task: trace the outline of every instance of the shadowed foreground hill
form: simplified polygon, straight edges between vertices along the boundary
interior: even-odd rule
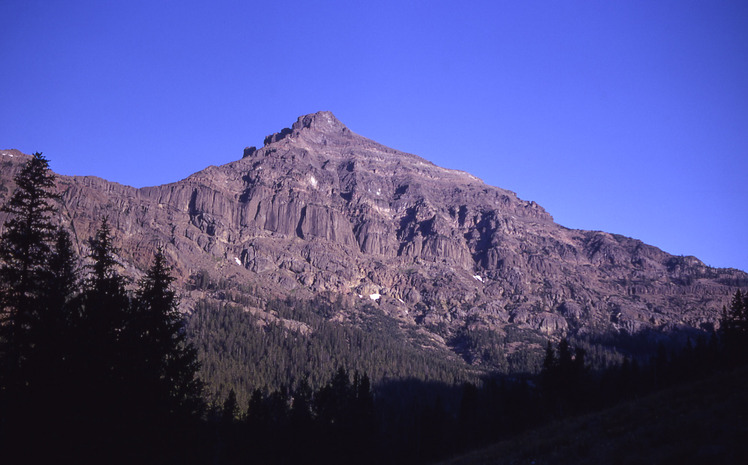
[[[721,373],[704,380],[671,388],[600,412],[557,422],[521,435],[517,437],[445,462],[439,465],[529,465],[668,464],[741,464],[748,463],[748,375],[748,367],[744,366],[731,372]]]

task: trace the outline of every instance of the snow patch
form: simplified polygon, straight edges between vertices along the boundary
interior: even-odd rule
[[[370,299],[374,301],[379,300],[381,296],[379,293],[374,293],[369,295]]]
[[[241,266],[242,264],[239,258],[238,257],[234,257],[235,262],[239,265]]]
[[[473,278],[483,283],[484,281],[482,277],[478,275],[474,275]]]
[[[398,301],[404,304],[406,303],[400,298],[398,298]]]
[[[311,176],[309,181],[312,186],[312,187],[316,188],[318,186],[318,182],[314,176]]]
[[[377,189],[376,194],[377,196],[381,196],[381,189]]]

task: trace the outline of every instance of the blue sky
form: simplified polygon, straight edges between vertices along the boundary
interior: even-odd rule
[[[301,114],[329,109],[353,131],[400,150],[415,153],[439,165],[471,172],[490,184],[516,191],[521,198],[538,202],[566,227],[609,231],[637,238],[677,255],[694,255],[713,266],[748,268],[748,1],[448,1],[391,2],[317,1],[111,1],[2,0],[0,7],[3,28],[0,34],[0,148],[45,152],[57,173],[97,176],[138,187],[175,181],[203,168],[239,159],[245,146],[262,144],[263,137],[291,124]]]

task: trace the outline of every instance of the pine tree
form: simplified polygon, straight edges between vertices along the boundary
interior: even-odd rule
[[[558,365],[558,359],[555,354],[551,341],[549,340],[546,347],[542,370],[545,372],[550,372],[556,369]]]
[[[130,302],[125,288],[126,280],[119,274],[112,234],[108,222],[105,218],[93,239],[89,240],[90,249],[88,275],[84,281],[81,302],[79,323],[76,328],[79,342],[73,371],[79,380],[79,389],[75,396],[81,407],[82,433],[100,445],[103,460],[120,447],[131,424],[132,410],[130,377],[134,368],[126,364],[130,356],[123,346],[126,321],[130,310]],[[108,432],[100,429],[103,423],[114,428]]]
[[[50,256],[48,265],[49,269],[49,276],[46,285],[46,289],[47,301],[45,305],[63,308],[70,305],[75,296],[80,292],[78,275],[77,260],[70,235],[66,230],[60,228],[56,232],[54,246]],[[63,310],[61,313],[69,313]]]
[[[549,339],[546,346],[544,359],[540,375],[541,383],[546,395],[550,394],[557,388],[559,361],[552,344]]]
[[[58,229],[48,263],[49,273],[44,283],[45,291],[41,300],[41,316],[33,328],[33,339],[37,341],[33,357],[29,363],[33,390],[33,406],[30,410],[33,414],[33,438],[44,441],[46,449],[58,451],[58,456],[63,462],[79,453],[76,449],[81,436],[74,425],[79,413],[80,404],[78,395],[81,381],[79,373],[88,368],[80,361],[82,351],[79,343],[87,338],[78,331],[78,297],[80,293],[77,260],[69,233],[63,229]]]
[[[44,281],[45,291],[40,302],[41,314],[33,329],[33,339],[37,341],[35,349],[36,355],[34,373],[46,387],[46,396],[54,397],[52,391],[63,388],[72,389],[76,381],[73,377],[71,363],[77,355],[75,346],[79,336],[75,331],[77,323],[78,309],[76,299],[80,291],[76,265],[77,261],[72,245],[69,233],[63,229],[58,229],[55,236],[55,242],[48,261],[48,275]]]
[[[44,415],[49,413],[41,401],[47,400],[54,391],[50,380],[56,373],[50,373],[50,369],[55,368],[53,352],[45,349],[48,345],[45,336],[54,325],[54,315],[50,313],[46,305],[51,274],[49,261],[52,243],[56,229],[51,218],[56,211],[55,178],[49,169],[48,160],[36,152],[15,178],[17,189],[1,210],[9,215],[0,243],[0,447],[6,452],[5,457],[9,463],[23,455],[25,460],[33,460],[33,450],[29,450],[32,436],[42,440],[50,439],[49,430],[44,428]]]
[[[235,422],[238,418],[239,414],[239,409],[235,391],[231,389],[228,395],[223,404],[222,408],[221,417],[221,421],[226,424],[230,424]]]
[[[48,166],[48,160],[39,153],[35,153],[32,158],[14,179],[17,189],[2,210],[11,216],[5,224],[5,231],[0,240],[0,339],[2,345],[0,352],[6,364],[3,374],[14,377],[34,346],[31,333],[35,322],[39,317],[39,301],[44,289],[43,284],[48,273],[48,260],[51,242],[56,229],[50,217],[56,210],[54,202],[59,196],[54,192],[55,179]]]
[[[748,295],[744,296],[739,289],[733,297],[729,308],[723,308],[722,316],[720,322],[720,331],[724,346],[727,353],[727,358],[732,362],[741,362],[748,359]]]
[[[163,250],[159,248],[150,269],[140,283],[131,322],[128,332],[131,336],[135,345],[131,353],[138,354],[137,370],[143,383],[151,392],[145,393],[151,397],[156,397],[169,412],[191,415],[202,409],[202,384],[196,375],[199,367],[195,348],[186,342],[183,319],[178,310],[176,295],[171,285],[174,280],[170,273],[172,269],[167,265]]]
[[[104,218],[94,238],[88,240],[91,251],[89,257],[92,263],[89,267],[89,274],[84,284],[82,311],[82,328],[92,346],[94,360],[92,371],[112,380],[119,368],[123,353],[121,344],[130,304],[125,288],[127,281],[118,271],[119,264],[114,256],[118,251],[114,248],[112,235],[108,220]]]
[[[127,281],[118,271],[120,265],[115,256],[118,252],[113,243],[113,236],[107,218],[104,218],[94,237],[89,240],[90,251],[89,258],[92,262],[89,266],[89,274],[85,282],[85,290],[84,295],[86,308],[84,312],[87,318],[96,325],[101,325],[100,329],[110,337],[116,340],[116,334],[121,331],[127,311],[128,301],[125,288]]]

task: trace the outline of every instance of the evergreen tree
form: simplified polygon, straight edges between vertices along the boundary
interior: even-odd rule
[[[41,301],[42,314],[33,328],[33,338],[37,343],[30,365],[31,377],[33,385],[33,437],[45,442],[45,449],[57,451],[60,461],[71,461],[80,457],[80,431],[76,425],[81,403],[79,395],[81,383],[80,373],[88,367],[81,361],[81,342],[88,335],[83,335],[78,331],[79,319],[79,283],[77,260],[69,233],[63,229],[58,229],[48,263],[49,273],[44,282],[45,292]]]
[[[93,347],[82,349],[80,345],[90,334],[78,332],[78,281],[75,256],[69,234],[53,224],[52,217],[56,211],[55,201],[60,197],[54,192],[55,181],[46,159],[37,152],[15,178],[17,189],[2,211],[11,214],[0,242],[0,335],[2,364],[0,386],[2,404],[0,408],[0,438],[4,439],[7,461],[35,462],[43,452],[32,442],[43,442],[47,449],[55,450],[59,457],[71,457],[75,448],[73,440],[81,437],[79,425],[74,419],[87,410],[81,403],[80,390],[86,381],[79,376],[90,367],[80,355]]]
[[[556,388],[557,380],[557,374],[559,365],[559,361],[552,344],[549,339],[546,346],[544,359],[540,375],[540,379],[543,390],[546,395],[553,395]]]
[[[63,307],[70,306],[74,298],[80,291],[79,286],[78,269],[76,264],[77,260],[70,235],[66,230],[61,228],[56,231],[54,246],[49,261],[49,275],[46,285],[47,305],[53,307]]]
[[[572,353],[570,345],[567,339],[563,338],[559,343],[558,352],[558,363],[559,371],[561,372],[562,378],[568,378],[567,374],[571,373],[573,360],[572,359]]]
[[[36,153],[14,179],[17,187],[7,204],[2,207],[2,211],[9,214],[10,218],[5,224],[5,231],[0,240],[0,315],[0,355],[4,360],[3,375],[7,378],[1,382],[5,385],[13,379],[20,384],[24,384],[19,373],[35,344],[32,334],[33,325],[40,317],[40,301],[48,273],[48,261],[52,239],[56,229],[50,217],[56,210],[54,203],[58,196],[54,191],[55,179],[48,166],[48,160],[40,153]]]
[[[64,391],[74,389],[77,380],[73,377],[71,362],[77,357],[75,346],[78,340],[78,335],[75,331],[78,320],[77,297],[80,291],[77,273],[76,259],[69,233],[63,229],[58,229],[55,236],[55,242],[48,261],[48,274],[45,278],[44,285],[45,290],[40,303],[41,314],[32,331],[32,337],[36,342],[34,373],[44,387],[42,392],[37,385],[37,396],[48,397],[55,397],[55,393],[64,397]]]
[[[733,297],[729,309],[723,308],[722,316],[720,322],[720,331],[727,355],[731,362],[741,362],[748,359],[748,295],[743,295],[739,289]]]
[[[267,424],[269,424],[269,413],[265,401],[265,397],[260,389],[255,389],[252,393],[247,405],[247,409],[245,415],[245,422],[249,425],[250,436],[258,437],[264,433],[264,429]]]
[[[295,446],[289,449],[289,463],[302,463],[309,462],[309,453],[318,445],[311,409],[313,392],[306,378],[302,378],[295,390],[292,397],[292,402],[289,414],[289,427],[288,429],[290,437],[294,438]]]
[[[556,368],[558,364],[558,360],[552,345],[551,341],[549,340],[546,347],[545,351],[545,355],[543,363],[542,371],[547,373],[552,371]]]
[[[44,404],[38,402],[49,394],[48,383],[43,383],[49,365],[43,362],[40,351],[45,331],[40,328],[50,326],[44,304],[48,280],[50,276],[49,261],[51,246],[56,228],[51,219],[56,210],[55,178],[49,169],[48,162],[40,153],[35,153],[14,179],[16,190],[1,210],[9,215],[0,243],[0,450],[4,450],[6,462],[12,463],[16,460],[33,460],[34,450],[28,450],[33,437],[49,439],[43,427]]]
[[[586,350],[580,347],[576,347],[574,352],[575,352],[573,363],[573,368],[574,376],[577,377],[582,376],[587,369],[586,362]]]
[[[94,238],[89,240],[90,251],[89,259],[93,261],[89,268],[89,275],[84,284],[85,289],[82,298],[82,330],[89,346],[87,353],[91,376],[98,377],[98,381],[119,384],[122,380],[124,351],[122,345],[125,335],[125,326],[130,308],[130,304],[125,287],[127,281],[118,271],[119,264],[115,257],[117,251],[114,247],[112,234],[108,221],[105,217]]]
[[[141,381],[141,389],[146,388],[145,394],[158,400],[171,414],[177,413],[191,415],[198,413],[202,408],[202,384],[197,377],[198,365],[196,349],[185,341],[184,320],[179,312],[175,292],[171,286],[174,280],[170,273],[172,269],[167,265],[163,250],[158,248],[152,266],[140,283],[135,305],[128,332],[131,336],[133,345],[131,353],[138,354],[137,373]]]
[[[231,389],[228,395],[223,404],[221,418],[222,416],[222,422],[229,424],[234,422],[238,419],[239,413],[239,409],[235,391]]]
[[[78,404],[80,409],[78,434],[97,446],[87,452],[89,460],[110,461],[115,457],[135,453],[134,448],[127,449],[127,442],[133,442],[133,421],[137,411],[134,407],[131,378],[134,368],[129,362],[131,356],[123,345],[126,340],[126,325],[130,311],[130,302],[125,287],[127,280],[119,274],[112,234],[108,222],[105,218],[94,236],[89,241],[90,248],[88,274],[83,281],[83,291],[80,298],[80,307],[75,328],[76,338],[75,357],[71,368],[78,383],[78,388],[71,402]]]

